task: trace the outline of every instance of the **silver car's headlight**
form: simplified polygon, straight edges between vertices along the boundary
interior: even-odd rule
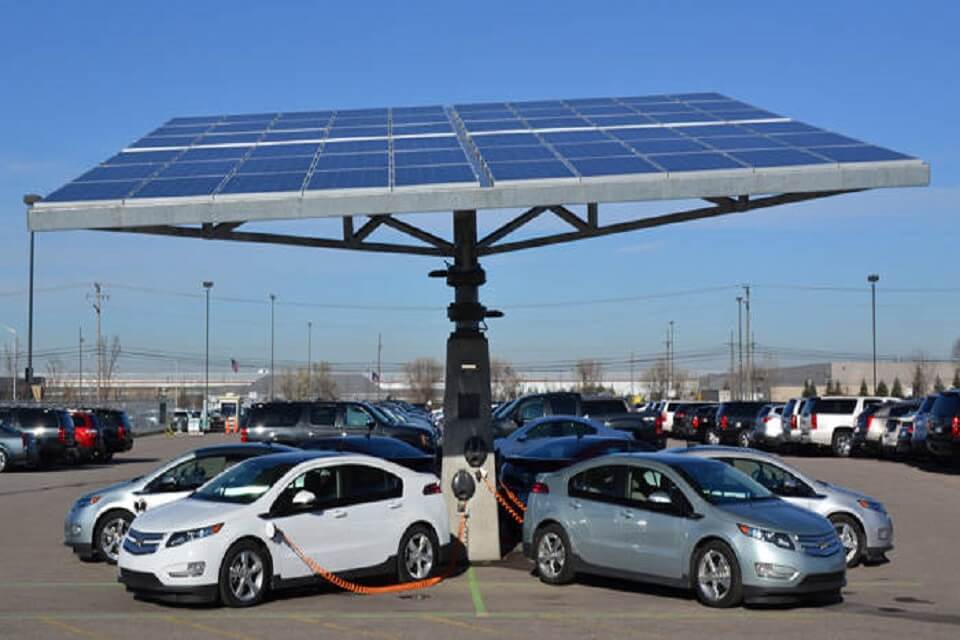
[[[743,524],[738,524],[738,529],[745,535],[752,538],[773,544],[781,548],[791,550],[795,550],[796,546],[793,539],[789,534],[767,530]]]
[[[858,504],[863,508],[879,512],[885,514],[887,513],[885,508],[881,502],[875,501],[867,499],[858,499]]]
[[[223,522],[210,526],[189,530],[177,532],[173,533],[168,540],[166,546],[169,547],[176,547],[191,541],[208,537],[219,533],[223,526]]]
[[[100,501],[101,497],[100,495],[94,495],[90,496],[86,496],[79,499],[75,502],[74,507],[78,509],[93,505]]]

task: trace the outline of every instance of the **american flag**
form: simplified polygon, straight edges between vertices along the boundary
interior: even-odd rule
[[[239,371],[239,363],[234,359],[232,357],[230,361],[231,367],[234,373],[238,373]]]
[[[371,380],[376,383],[380,383],[380,378],[379,374],[375,371],[371,372]]]

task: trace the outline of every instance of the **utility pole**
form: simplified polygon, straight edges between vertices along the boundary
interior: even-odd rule
[[[311,399],[312,391],[312,321],[308,321],[307,324],[308,331],[307,350],[307,399]]]
[[[382,378],[382,334],[378,333],[377,363],[377,396],[378,400],[381,400]]]
[[[730,356],[728,384],[732,399],[733,396],[734,385],[733,382],[735,368],[734,335],[732,330],[730,334],[729,346],[730,350]]]
[[[743,296],[737,296],[737,352],[740,363],[739,370],[737,373],[737,400],[743,400]]]
[[[750,285],[744,285],[745,293],[744,303],[745,305],[745,331],[747,338],[746,369],[747,395],[748,394],[747,400],[751,401],[754,399],[753,376],[753,366],[751,346],[752,335],[751,328]]]
[[[872,350],[873,390],[876,395],[877,381],[877,357],[876,334],[876,284],[880,278],[878,274],[871,274],[867,276],[871,287],[872,331],[872,342],[873,346]]]
[[[204,391],[204,397],[202,406],[203,416],[202,428],[205,432],[209,430],[209,411],[208,407],[209,399],[209,363],[210,341],[210,291],[214,284],[212,281],[203,281],[202,285],[205,290],[206,303],[205,354],[205,368]]]
[[[270,361],[270,383],[269,388],[271,401],[275,399],[275,340],[275,327],[274,320],[275,316],[274,311],[276,295],[271,293],[269,294],[270,302],[270,330],[271,338]]]
[[[79,328],[78,361],[78,403],[81,407],[83,404],[83,342],[84,344],[82,329],[82,324]]]
[[[670,343],[670,382],[671,392],[675,391],[674,387],[676,383],[675,339],[674,326],[674,320],[669,321]],[[676,390],[676,397],[680,398],[680,390]],[[670,397],[673,397],[672,392]]]
[[[14,349],[12,367],[12,399],[15,403],[17,399],[17,383],[19,364],[19,340],[18,335],[15,329],[6,325],[0,325],[3,328],[9,332],[14,337]]]
[[[634,366],[634,359],[635,355],[633,351],[631,351],[629,364],[630,368],[630,377],[631,399],[631,410],[633,406],[633,399],[632,397],[636,395],[635,387]]]
[[[97,327],[96,331],[97,335],[96,344],[97,366],[96,396],[98,405],[102,403],[103,362],[104,358],[101,325],[102,306],[104,301],[110,297],[104,294],[100,283],[94,283],[94,293],[92,297],[88,295],[88,300],[91,300],[96,313]]]

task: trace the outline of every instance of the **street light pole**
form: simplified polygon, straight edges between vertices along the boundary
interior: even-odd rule
[[[871,287],[872,326],[872,350],[873,388],[875,394],[877,391],[877,354],[876,331],[876,284],[880,279],[878,274],[870,274],[867,279]]]
[[[28,386],[28,389],[32,389],[33,377],[33,326],[34,304],[34,246],[35,242],[33,230],[30,234],[29,259],[28,330],[28,344],[27,365],[25,377],[25,382]],[[41,200],[41,196],[34,194],[28,194],[23,197],[24,204],[29,208]],[[32,390],[30,397],[32,397]]]
[[[308,330],[307,351],[307,390],[308,400],[312,395],[312,322],[308,320],[307,325]]]
[[[742,314],[743,308],[743,296],[737,296],[738,310],[738,397],[739,401],[743,399],[743,340]]]
[[[203,411],[203,429],[207,431],[209,423],[208,421],[209,415],[208,407],[209,395],[209,370],[210,324],[210,291],[214,283],[211,281],[203,281],[202,285],[205,290],[206,306],[205,355],[205,372],[204,395],[203,403],[202,407]]]
[[[12,334],[14,338],[13,374],[12,387],[12,399],[15,403],[17,399],[17,382],[19,362],[19,342],[17,333],[15,329],[6,325],[0,325],[6,330]]]
[[[275,400],[275,394],[275,337],[274,310],[276,297],[273,293],[269,294],[270,302],[270,330],[271,338],[270,361],[270,400]]]

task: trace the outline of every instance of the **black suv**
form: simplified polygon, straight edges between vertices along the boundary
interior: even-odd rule
[[[749,447],[752,443],[752,433],[756,418],[760,410],[768,403],[752,401],[721,402],[716,409],[714,424],[698,431],[703,442],[707,444],[735,444],[742,447]]]
[[[101,408],[99,409],[82,409],[86,412],[93,413],[101,425],[105,452],[104,461],[109,462],[115,453],[125,452],[132,449],[134,440],[132,426],[126,411]]]
[[[939,395],[934,402],[926,420],[926,440],[928,451],[938,458],[945,459],[951,458],[955,460],[960,459],[960,390],[950,390]]]
[[[613,429],[631,433],[636,440],[648,443],[660,450],[665,446],[665,438],[662,429],[662,424],[642,414],[630,412],[624,400],[607,396],[585,396],[575,392],[555,392],[551,393],[525,395],[496,409],[492,416],[494,438],[505,437],[527,422],[541,417],[555,415],[568,415],[588,418]]]
[[[253,442],[276,442],[293,446],[299,446],[317,438],[350,435],[375,435],[392,437],[403,441],[429,454],[439,453],[436,438],[432,430],[421,425],[397,422],[373,405],[360,402],[300,402],[271,402],[254,404],[249,410],[245,427],[241,429],[241,440]]]
[[[40,464],[49,464],[65,460],[74,461],[77,455],[73,421],[67,410],[32,406],[2,406],[0,410],[0,424],[5,424],[8,428],[33,435]]]

